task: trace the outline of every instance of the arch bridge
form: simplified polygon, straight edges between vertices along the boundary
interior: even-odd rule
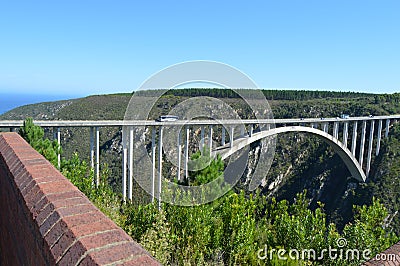
[[[95,172],[95,184],[99,184],[100,147],[99,143],[100,129],[106,127],[116,127],[120,129],[122,136],[122,187],[123,197],[132,199],[132,192],[134,160],[135,135],[135,129],[143,128],[141,140],[145,139],[147,135],[151,135],[151,148],[150,152],[153,167],[151,175],[152,181],[152,195],[159,194],[161,190],[162,171],[157,171],[156,164],[158,169],[162,169],[163,158],[166,152],[163,143],[164,130],[176,127],[180,128],[176,137],[178,170],[177,169],[178,180],[188,177],[188,163],[190,155],[190,143],[199,134],[201,145],[206,146],[215,154],[220,154],[224,160],[234,153],[252,143],[272,136],[288,132],[300,132],[316,136],[331,146],[340,157],[346,165],[353,177],[360,181],[365,181],[370,172],[373,155],[379,155],[382,138],[388,136],[392,124],[400,120],[400,115],[392,115],[388,116],[379,116],[332,118],[308,118],[252,120],[196,120],[186,121],[182,120],[163,122],[145,120],[129,121],[61,121],[57,120],[39,121],[33,121],[36,125],[53,129],[54,137],[61,144],[61,128],[84,127],[90,128],[90,158],[91,166]],[[7,128],[11,131],[23,125],[23,121],[11,121],[1,120],[0,128]]]

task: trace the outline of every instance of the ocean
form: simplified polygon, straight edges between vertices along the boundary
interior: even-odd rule
[[[62,95],[50,95],[28,94],[23,94],[1,93],[0,91],[0,115],[17,107],[25,105],[38,103],[43,102],[55,101],[62,100],[66,100],[76,98],[80,96]]]

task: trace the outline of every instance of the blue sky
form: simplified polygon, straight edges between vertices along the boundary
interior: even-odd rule
[[[111,1],[93,0],[70,1],[1,1],[0,9],[0,92],[26,92],[58,94],[83,95],[133,91],[152,74],[170,65],[189,60],[211,60],[229,64],[245,72],[262,88],[299,88],[392,93],[400,90],[400,1],[302,1],[298,0],[262,1],[152,1]]]

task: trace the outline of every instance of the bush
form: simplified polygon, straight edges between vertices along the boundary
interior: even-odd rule
[[[58,155],[62,152],[59,144],[56,140],[52,141],[48,139],[44,139],[44,131],[41,127],[34,125],[32,118],[27,118],[24,122],[23,126],[20,128],[19,133],[31,146],[41,154],[48,160],[56,167],[58,168]]]

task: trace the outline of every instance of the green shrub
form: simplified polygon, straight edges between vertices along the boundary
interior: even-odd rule
[[[41,127],[34,125],[32,118],[27,118],[24,122],[23,126],[20,128],[19,133],[31,146],[41,154],[55,166],[58,167],[58,155],[62,152],[59,144],[56,140],[52,141],[44,138],[44,131]]]

